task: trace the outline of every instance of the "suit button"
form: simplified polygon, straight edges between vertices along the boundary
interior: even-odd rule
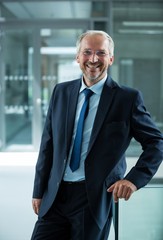
[[[59,187],[59,182],[57,182],[57,187]]]

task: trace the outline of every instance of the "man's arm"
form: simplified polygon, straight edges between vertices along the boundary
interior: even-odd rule
[[[119,198],[123,198],[127,200],[131,197],[132,193],[138,189],[144,186],[149,182],[156,172],[163,159],[163,137],[161,133],[152,120],[150,114],[146,111],[140,91],[136,97],[133,107],[131,122],[131,128],[134,138],[141,144],[143,151],[138,160],[136,164],[127,174],[124,179],[118,181],[111,185],[106,191],[113,193],[114,201],[117,202]]]
[[[142,147],[142,152],[139,157],[138,160],[135,165],[127,174],[124,179],[129,181],[133,183],[137,188],[138,189],[145,186],[153,177],[157,171],[163,159],[163,136],[159,129],[157,128],[150,115],[148,111],[146,111],[143,100],[142,95],[139,91],[138,93],[133,104],[132,116],[131,121],[131,130],[132,134],[136,141],[140,143]]]

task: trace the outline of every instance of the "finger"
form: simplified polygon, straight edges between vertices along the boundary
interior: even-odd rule
[[[115,185],[115,184],[111,185],[107,190],[109,192],[113,192]]]
[[[126,194],[125,199],[126,201],[129,200],[129,199],[131,196],[133,192],[129,189],[127,193]]]
[[[119,188],[119,190],[117,194],[119,198],[125,198],[127,193],[128,193],[128,187],[127,187],[123,185],[122,184]]]
[[[125,198],[128,191],[128,187],[127,187],[122,184],[120,184],[116,186],[115,191],[115,199],[120,199]]]
[[[114,202],[118,202],[119,199],[118,194],[119,188],[116,186],[113,191],[113,194]]]
[[[38,213],[38,208],[35,204],[34,209],[34,211],[37,215]]]
[[[114,195],[114,201],[116,204],[119,200],[120,199],[116,196],[118,195]]]
[[[107,191],[108,193],[109,191],[111,193],[112,191],[113,195],[114,202],[118,202],[117,191],[115,189],[115,184],[114,184],[108,188]]]
[[[35,212],[38,216],[39,210],[39,208],[37,207]]]
[[[131,195],[133,192],[131,188],[126,186],[123,186],[121,189],[121,191],[118,196],[120,198],[124,198],[122,199],[128,200],[131,196]]]
[[[39,211],[39,207],[37,206],[35,210],[35,212],[38,216]]]
[[[38,215],[39,210],[39,206],[37,202],[33,202],[33,208],[34,212]]]
[[[118,185],[117,188],[117,193],[116,193],[118,198],[121,198],[123,189],[122,190],[122,185]]]
[[[33,209],[36,214],[37,214],[38,211],[36,206],[33,204]]]

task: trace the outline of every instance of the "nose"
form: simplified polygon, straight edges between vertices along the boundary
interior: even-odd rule
[[[89,56],[89,61],[93,63],[98,62],[98,55],[97,57],[96,53],[92,53],[90,57]]]

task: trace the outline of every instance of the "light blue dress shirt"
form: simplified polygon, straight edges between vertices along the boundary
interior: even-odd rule
[[[81,153],[80,166],[76,171],[72,172],[69,166],[71,155],[72,150],[75,136],[77,127],[77,125],[81,109],[84,102],[85,98],[83,91],[83,90],[88,87],[85,85],[83,79],[79,94],[76,113],[74,127],[71,145],[70,151],[63,179],[65,181],[80,181],[85,179],[84,163],[86,158],[87,152],[88,147],[93,125],[97,110],[102,90],[107,77],[106,75],[104,78],[89,88],[90,89],[94,92],[94,93],[89,100],[89,111],[86,119],[85,120],[84,128],[83,132],[83,136]]]

